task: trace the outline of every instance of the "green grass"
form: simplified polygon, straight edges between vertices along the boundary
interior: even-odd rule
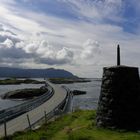
[[[87,79],[81,78],[49,78],[49,81],[56,84],[68,84],[73,83],[86,82],[90,82],[92,81]]]
[[[140,134],[135,132],[122,132],[105,129],[102,129],[96,128],[95,123],[95,111],[77,111],[71,114],[65,115],[60,118],[56,119],[56,121],[45,124],[39,129],[35,131],[20,132],[16,133],[12,136],[9,137],[10,140],[140,140]]]

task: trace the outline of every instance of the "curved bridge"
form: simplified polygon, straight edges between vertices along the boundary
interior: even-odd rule
[[[53,89],[54,94],[53,95],[51,98],[44,103],[30,111],[19,116],[7,122],[6,123],[5,125],[3,124],[0,125],[0,137],[7,135],[13,134],[14,132],[26,130],[24,129],[29,128],[29,123],[28,119],[30,120],[30,123],[31,125],[36,123],[39,120],[44,117],[44,113],[45,111],[46,115],[50,115],[50,117],[54,116],[50,114],[52,114],[55,110],[58,110],[58,106],[59,108],[61,104],[64,103],[67,98],[67,90],[63,88],[53,84],[49,82],[47,82]],[[6,130],[5,132],[4,126],[6,126]],[[29,117],[27,120],[27,114]]]

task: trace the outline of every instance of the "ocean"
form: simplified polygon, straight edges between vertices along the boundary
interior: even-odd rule
[[[73,97],[72,104],[71,103],[73,111],[74,110],[79,109],[87,110],[86,109],[90,110],[98,108],[97,107],[97,105],[100,93],[101,81],[100,79],[92,79],[92,81],[90,82],[78,83],[66,84],[62,84],[58,86],[64,85],[70,89],[71,90],[79,90],[86,91],[86,94],[84,95],[78,95]],[[0,95],[1,95],[9,91],[16,90],[16,89],[31,88],[38,88],[42,86],[42,84],[21,84],[19,85],[0,85]],[[16,105],[18,105],[26,101],[14,100],[6,100],[0,99],[0,110],[15,106]]]
[[[92,79],[92,81],[91,82],[81,83],[66,84],[62,84],[64,85],[70,89],[71,90],[79,90],[86,91],[86,94],[84,95],[80,95],[74,96],[72,103],[72,106],[73,110],[79,109],[88,110],[86,109],[91,110],[98,108],[97,107],[98,101],[100,93],[101,84],[101,80],[99,79]]]

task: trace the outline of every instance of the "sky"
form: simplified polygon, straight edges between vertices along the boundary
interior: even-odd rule
[[[121,52],[121,64],[131,66],[140,67],[140,5],[139,0],[129,1],[131,0],[0,0],[0,66],[3,67],[32,68],[55,68],[67,70],[78,76],[91,78],[96,77],[102,77],[102,71],[103,67],[116,65],[116,52],[117,44],[120,44]]]

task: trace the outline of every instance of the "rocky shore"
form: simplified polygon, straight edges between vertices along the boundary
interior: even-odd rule
[[[34,88],[25,89],[21,89],[13,91],[8,92],[2,95],[1,98],[4,99],[25,99],[23,100],[28,99],[32,99],[42,95],[46,93],[48,90],[46,87],[40,87],[42,88],[32,89]]]
[[[0,80],[0,85],[10,85],[23,84],[43,84],[46,82],[42,81],[39,81],[31,79],[19,79],[13,78],[10,78],[6,79]]]
[[[65,84],[78,83],[87,82],[91,82],[91,80],[84,78],[49,78],[49,81],[55,84]]]
[[[86,94],[86,91],[74,90],[72,91],[73,95],[81,95]]]

